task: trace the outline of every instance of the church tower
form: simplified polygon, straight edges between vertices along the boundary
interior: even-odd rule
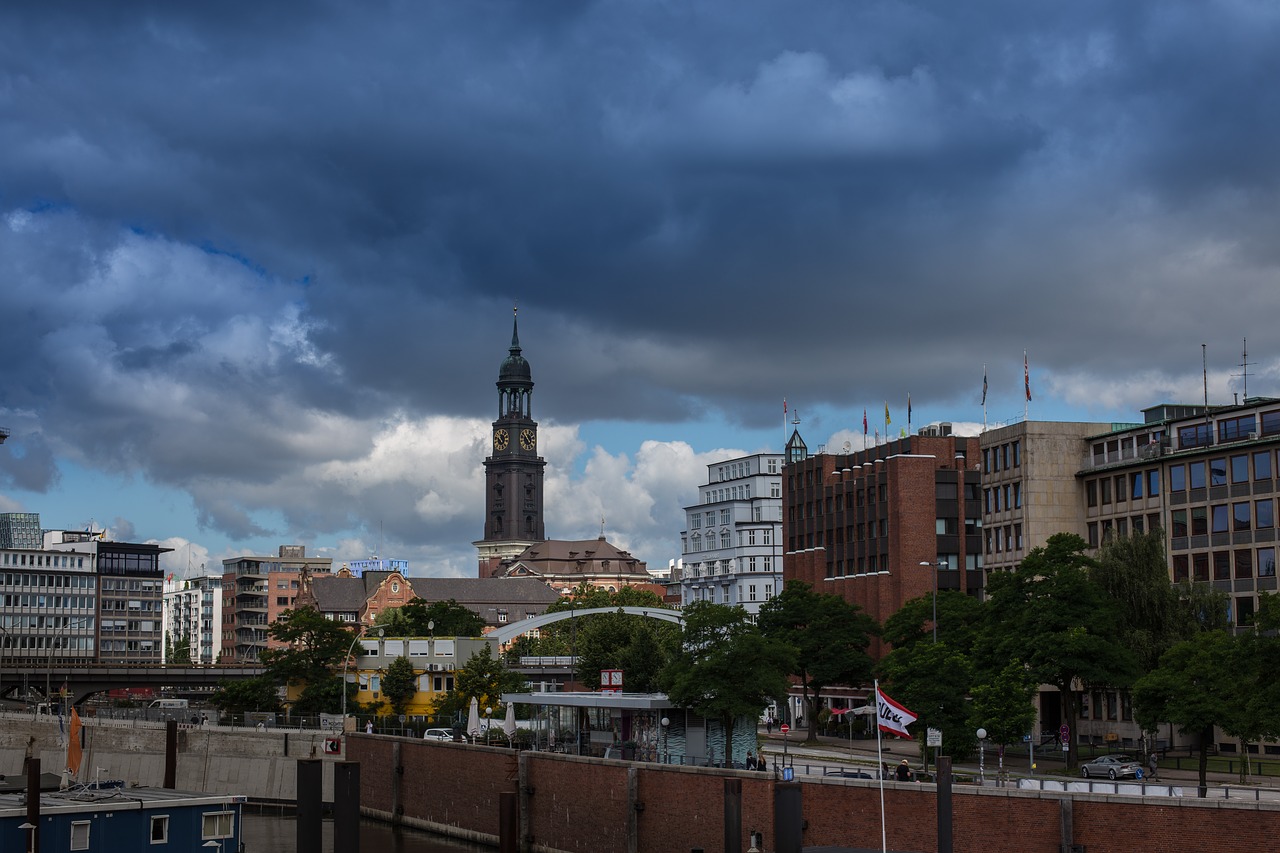
[[[474,543],[478,550],[480,577],[490,577],[503,559],[514,557],[531,545],[545,540],[543,487],[545,460],[538,455],[538,434],[531,407],[533,383],[529,364],[521,353],[517,320],[513,315],[513,333],[508,355],[501,365],[496,386],[498,390],[498,417],[492,424],[491,453],[485,460],[486,488],[484,534],[482,539]]]

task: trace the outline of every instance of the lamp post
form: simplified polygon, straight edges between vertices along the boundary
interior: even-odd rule
[[[486,745],[490,744],[490,739],[491,721],[493,710],[492,706],[486,706],[484,713],[485,713],[485,718],[484,737]]]
[[[663,716],[660,721],[660,724],[662,728],[663,742],[663,753],[664,757],[663,761],[664,765],[669,763],[669,755],[667,747],[667,736],[670,720],[667,716]]]
[[[945,568],[949,568],[949,563],[944,560],[939,560],[935,563],[924,561],[919,562],[921,566],[927,566],[931,567],[933,574],[933,642],[937,643],[937,606],[938,584],[938,569]]]
[[[384,626],[369,626],[358,632],[351,642],[344,660],[342,680],[342,707],[343,725],[344,731],[346,725],[345,720],[347,713],[347,683],[346,679],[349,661],[356,642],[360,639],[368,634],[370,630],[376,630],[380,638],[383,634]]]
[[[984,765],[985,743],[987,732],[985,728],[979,727],[976,732],[977,738],[979,739],[980,753],[979,771],[980,777],[980,786],[985,786],[985,769]]]

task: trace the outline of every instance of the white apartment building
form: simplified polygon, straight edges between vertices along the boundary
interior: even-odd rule
[[[740,606],[755,615],[762,604],[780,591],[782,583],[782,454],[755,454],[708,465],[707,482],[699,488],[699,502],[686,508],[686,528],[681,534],[681,560],[674,568],[673,586],[678,583],[682,605],[700,600]]]
[[[187,579],[179,579],[171,575],[165,580],[163,596],[163,618],[165,638],[164,659],[168,664],[172,650],[185,640],[189,646],[191,662],[195,664],[216,664],[221,650],[222,593],[223,577],[219,574],[207,574]]]

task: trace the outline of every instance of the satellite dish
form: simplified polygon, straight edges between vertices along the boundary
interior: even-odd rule
[[[843,449],[845,453],[849,453],[851,450],[851,445],[850,441],[846,440],[843,444]]]

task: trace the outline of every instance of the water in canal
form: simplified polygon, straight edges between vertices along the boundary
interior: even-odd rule
[[[361,819],[360,853],[493,853],[494,848],[454,841],[409,828],[396,828],[384,823]],[[243,838],[246,853],[297,853],[297,835],[296,816],[292,813],[259,813],[247,808],[243,816]],[[347,853],[333,850],[333,821],[325,819],[323,829],[323,849],[314,853]]]

